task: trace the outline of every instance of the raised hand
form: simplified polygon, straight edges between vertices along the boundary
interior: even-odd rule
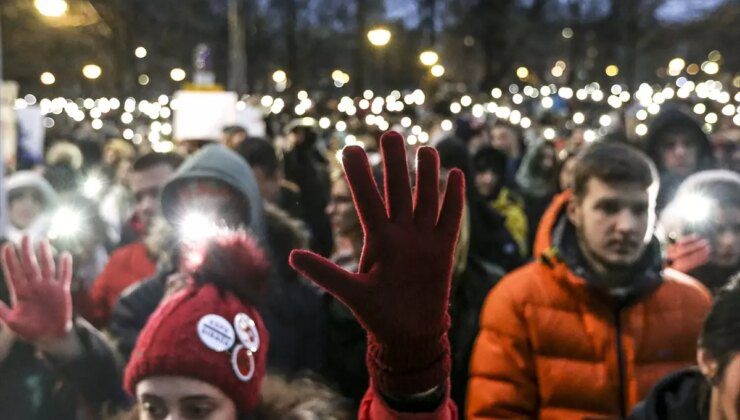
[[[666,251],[668,264],[670,267],[682,272],[687,273],[707,263],[710,258],[710,246],[707,240],[697,235],[688,235],[679,239],[674,243],[669,244]]]
[[[444,382],[450,373],[449,342],[446,335],[450,323],[448,309],[453,256],[464,204],[464,177],[458,169],[450,173],[441,211],[438,188],[439,172],[439,158],[434,148],[422,147],[417,153],[418,164],[415,194],[412,198],[403,137],[395,132],[387,132],[381,140],[385,179],[385,203],[376,187],[366,155],[360,147],[350,146],[343,150],[343,164],[364,233],[364,242],[358,273],[347,272],[328,260],[308,251],[292,251],[290,263],[295,269],[324,288],[350,308],[368,333],[368,367],[374,383],[382,390],[392,395],[407,395],[426,391]]]
[[[72,329],[72,301],[70,291],[72,275],[72,257],[65,253],[59,260],[58,271],[48,241],[42,241],[39,248],[38,259],[33,250],[29,237],[23,237],[21,245],[21,256],[19,260],[14,245],[6,245],[2,250],[2,264],[6,281],[10,294],[11,308],[0,301],[0,320],[18,336],[30,342],[64,337]]]

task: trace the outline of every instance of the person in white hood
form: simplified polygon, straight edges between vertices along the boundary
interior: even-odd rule
[[[22,235],[29,235],[34,242],[42,238],[46,235],[50,223],[51,213],[56,204],[57,195],[49,183],[38,173],[31,171],[19,171],[6,178],[4,186],[7,190],[8,198],[8,239],[19,245]]]

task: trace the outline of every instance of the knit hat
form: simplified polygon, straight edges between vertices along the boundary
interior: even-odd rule
[[[152,314],[139,337],[125,372],[124,387],[129,394],[134,395],[136,386],[143,379],[154,376],[182,376],[203,381],[215,386],[229,396],[240,412],[248,413],[258,405],[261,383],[265,374],[269,341],[268,333],[260,315],[254,305],[259,294],[264,288],[269,269],[265,255],[252,237],[240,232],[214,239],[204,252],[203,263],[192,272],[192,283],[166,301]]]
[[[475,172],[483,172],[490,170],[500,178],[505,176],[507,164],[507,158],[504,153],[490,146],[485,146],[478,150],[473,157],[473,164]]]

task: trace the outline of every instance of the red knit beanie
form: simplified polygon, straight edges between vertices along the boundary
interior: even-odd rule
[[[258,312],[247,297],[263,287],[269,267],[263,253],[253,240],[242,233],[216,239],[206,252],[203,265],[193,272],[194,283],[167,300],[152,314],[139,337],[125,372],[124,387],[134,397],[136,385],[143,379],[153,376],[182,376],[203,381],[219,388],[233,401],[240,412],[248,413],[258,405],[261,383],[265,373],[269,339],[267,331]],[[228,287],[230,280],[234,288]]]

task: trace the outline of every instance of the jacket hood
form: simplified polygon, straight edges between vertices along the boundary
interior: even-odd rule
[[[551,205],[541,219],[535,242],[533,256],[550,267],[559,267],[567,273],[565,277],[582,281],[589,286],[601,290],[608,289],[590,267],[578,244],[576,229],[567,217],[566,210],[572,194],[570,189],[556,196],[553,200]],[[640,260],[635,263],[634,277],[632,282],[627,286],[608,290],[608,294],[621,306],[627,306],[654,291],[662,282],[662,270],[663,260],[659,241],[654,236]]]
[[[32,171],[18,171],[11,175],[6,179],[5,186],[7,189],[8,194],[12,194],[15,190],[23,188],[32,188],[38,190],[44,202],[43,205],[45,209],[48,209],[56,204],[58,197],[51,185],[42,175]]]
[[[516,183],[519,187],[522,194],[534,197],[545,197],[557,192],[557,177],[550,174],[543,174],[537,167],[540,154],[545,147],[553,147],[545,140],[539,139],[528,148],[519,168],[516,174]]]
[[[711,143],[708,136],[703,130],[700,124],[688,115],[677,109],[668,109],[657,116],[655,120],[651,123],[647,143],[647,153],[656,163],[660,172],[662,171],[659,155],[659,147],[664,137],[665,132],[669,130],[683,130],[689,134],[698,141],[699,151],[699,170],[711,168],[714,160]]]
[[[634,420],[660,420],[664,419],[685,420],[699,420],[709,418],[701,414],[706,412],[706,404],[709,399],[705,396],[707,385],[704,378],[697,368],[691,368],[671,374],[663,379],[651,390],[646,399],[636,406],[630,418]]]
[[[262,200],[256,180],[248,163],[237,154],[221,144],[214,144],[205,147],[193,155],[182,164],[172,179],[165,185],[161,196],[162,210],[165,217],[169,222],[174,224],[176,217],[176,193],[180,186],[188,182],[199,180],[217,181],[229,187],[244,200],[246,210],[243,217],[244,225],[249,228],[261,243],[265,243],[266,231],[263,213]]]

